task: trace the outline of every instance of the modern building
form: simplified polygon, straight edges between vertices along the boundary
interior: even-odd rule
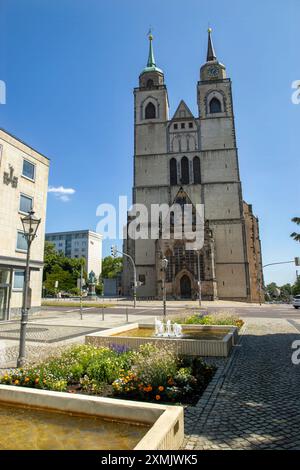
[[[21,309],[27,248],[27,243],[23,235],[21,219],[31,210],[35,210],[35,217],[42,219],[38,228],[37,235],[31,246],[30,279],[31,304],[32,308],[41,306],[42,279],[44,248],[46,209],[49,166],[49,159],[3,129],[0,129],[0,322],[20,313]]]
[[[195,116],[182,99],[173,116],[169,118],[169,99],[163,71],[155,65],[152,41],[154,37],[150,34],[149,53],[147,66],[139,76],[139,86],[134,89],[134,163],[133,204],[145,204],[150,214],[150,204],[192,204],[194,209],[196,204],[204,205],[205,220],[204,245],[200,253],[186,248],[186,239],[179,240],[172,236],[167,240],[160,236],[155,240],[150,239],[124,240],[124,251],[134,258],[137,270],[137,279],[142,284],[137,291],[139,297],[161,297],[163,281],[165,276],[167,296],[175,298],[195,298],[199,292],[199,277],[203,299],[230,299],[248,301],[256,301],[259,297],[259,285],[262,274],[258,219],[253,216],[251,206],[243,202],[242,187],[240,178],[232,95],[231,80],[227,78],[225,66],[217,60],[209,30],[206,62],[202,65],[196,91],[198,111]],[[123,290],[125,295],[132,293],[132,275],[131,264],[124,257]],[[168,264],[165,274],[162,269],[161,260],[166,256]],[[132,220],[129,216],[128,223]]]
[[[85,258],[86,262],[86,269],[87,273],[94,272],[98,280],[102,270],[102,235],[88,230],[81,230],[79,231],[47,233],[45,239],[54,244],[56,248],[56,250],[62,252],[66,257],[73,258]]]

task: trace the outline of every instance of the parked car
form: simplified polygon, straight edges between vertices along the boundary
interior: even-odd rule
[[[300,295],[295,295],[293,299],[293,304],[294,308],[298,309],[300,306]]]

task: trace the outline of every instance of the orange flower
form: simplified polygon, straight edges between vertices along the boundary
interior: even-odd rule
[[[164,389],[164,387],[163,386],[159,386],[158,389],[161,393]]]
[[[27,377],[25,379],[25,383],[28,383],[30,379]]]
[[[19,380],[15,380],[15,385],[18,385],[19,384]]]
[[[173,385],[174,383],[173,379],[171,377],[168,381],[169,386],[170,385]]]
[[[156,395],[156,400],[160,400],[161,396],[160,398],[160,395]]]
[[[35,381],[36,384],[40,383],[39,382],[39,378],[36,378]]]
[[[147,385],[149,386],[147,387],[149,392],[153,391],[152,390],[152,386],[151,385]]]

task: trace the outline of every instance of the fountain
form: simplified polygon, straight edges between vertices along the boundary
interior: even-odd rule
[[[160,320],[158,320],[156,316],[155,319],[155,333],[154,335],[158,337],[181,337],[182,335],[182,326],[176,323],[172,324],[170,320],[167,320],[166,324],[165,324]]]

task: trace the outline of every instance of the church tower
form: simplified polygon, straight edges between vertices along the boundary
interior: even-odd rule
[[[151,214],[151,204],[203,204],[205,213],[205,231],[204,246],[199,253],[187,249],[185,240],[176,240],[171,235],[169,241],[159,237],[155,239],[124,240],[124,251],[134,257],[139,284],[138,296],[145,298],[162,296],[162,285],[166,286],[167,296],[171,298],[197,298],[200,281],[203,298],[212,299],[258,300],[258,289],[261,272],[261,261],[258,222],[252,212],[252,207],[243,202],[242,189],[240,180],[230,79],[226,77],[226,67],[218,61],[209,28],[206,61],[200,70],[200,80],[197,85],[198,116],[194,116],[185,102],[181,100],[172,118],[169,118],[168,96],[163,71],[156,66],[153,49],[153,35],[149,34],[149,52],[147,65],[139,75],[139,87],[134,89],[134,172],[133,203],[145,205]],[[123,286],[124,294],[130,295],[132,275],[130,266],[124,258]],[[161,268],[161,258],[168,258],[168,266],[165,274]],[[252,240],[254,232],[256,240]]]

